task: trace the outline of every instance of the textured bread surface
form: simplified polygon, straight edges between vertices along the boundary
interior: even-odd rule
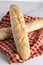
[[[27,32],[29,32],[37,30],[43,28],[43,19],[41,17],[40,19],[34,20],[30,22],[27,22],[26,24]]]
[[[30,52],[30,48],[29,44],[28,37],[25,24],[24,20],[23,15],[19,7],[15,5],[11,5],[10,8],[10,15],[11,27],[14,39],[17,50],[17,51],[23,60],[25,60],[29,58]]]
[[[5,28],[1,28],[0,31],[0,40],[4,40],[8,38],[12,37],[12,32],[11,27],[7,27]]]

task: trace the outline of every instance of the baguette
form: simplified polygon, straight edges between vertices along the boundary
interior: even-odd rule
[[[26,29],[27,33],[33,31],[43,28],[43,19],[37,19],[39,20],[35,20],[28,22],[25,23],[26,27]],[[11,27],[4,27],[6,28],[1,28],[0,31],[0,40],[2,40],[6,39],[10,37],[12,37],[12,32]],[[6,31],[7,31],[7,32],[6,33]]]
[[[12,33],[12,31],[10,27],[5,27],[7,28],[1,28],[0,31],[0,40],[4,40],[13,36]]]
[[[41,17],[40,19],[31,21],[32,22],[27,22],[26,24],[27,32],[29,32],[37,30],[43,28],[43,19]]]
[[[20,55],[21,59],[26,60],[29,58],[30,54],[30,47],[28,39],[28,37],[25,24],[24,20],[23,15],[19,7],[15,5],[11,5],[10,8],[10,15],[11,27],[14,39],[17,50],[18,54]]]

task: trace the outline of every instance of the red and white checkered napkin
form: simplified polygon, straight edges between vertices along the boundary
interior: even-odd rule
[[[43,42],[43,29],[41,29],[33,32],[29,32],[28,35],[29,40],[30,44],[30,51],[31,49],[30,58],[29,56],[28,60],[32,58],[37,57],[41,55],[43,55],[43,44],[42,46]],[[16,47],[15,47],[13,38],[11,38],[1,41],[0,42],[0,50],[5,52],[8,57],[10,63],[20,62],[24,62],[20,57],[16,50]],[[9,12],[7,12],[5,16],[3,16],[0,22],[0,28],[5,27],[10,27],[11,25],[10,26],[10,21]],[[40,18],[36,17],[32,17],[24,15],[24,18],[25,22],[31,22],[31,20],[35,20]]]

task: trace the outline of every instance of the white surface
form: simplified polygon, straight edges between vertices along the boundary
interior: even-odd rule
[[[0,18],[9,10],[9,6],[14,3],[20,6],[24,14],[34,16],[38,16],[43,17],[43,3],[39,3],[31,2],[32,3],[28,2],[7,2],[3,1],[5,2],[0,2]],[[40,57],[36,58],[35,58],[31,60],[29,60],[23,63],[15,63],[11,65],[43,65],[43,56]],[[4,56],[6,55],[0,52],[0,65],[10,65],[8,64],[8,60],[7,56]]]
[[[28,1],[33,2],[31,1],[39,2],[43,2],[43,0],[6,0],[9,1]],[[7,1],[5,0],[0,0],[1,1]]]

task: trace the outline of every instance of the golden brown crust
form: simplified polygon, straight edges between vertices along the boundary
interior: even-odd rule
[[[29,32],[37,30],[43,28],[43,19],[41,17],[40,19],[31,21],[32,22],[26,23],[27,32]]]
[[[24,20],[23,15],[19,7],[15,5],[11,5],[13,6],[10,6],[10,15],[11,25],[12,31],[14,38],[17,50],[22,59],[24,60],[28,59],[29,55],[30,55],[30,48],[28,40],[27,31],[26,33],[26,28]]]
[[[4,40],[4,39],[12,37],[12,32],[10,27],[5,27],[7,28],[1,28],[0,31],[0,40]]]

